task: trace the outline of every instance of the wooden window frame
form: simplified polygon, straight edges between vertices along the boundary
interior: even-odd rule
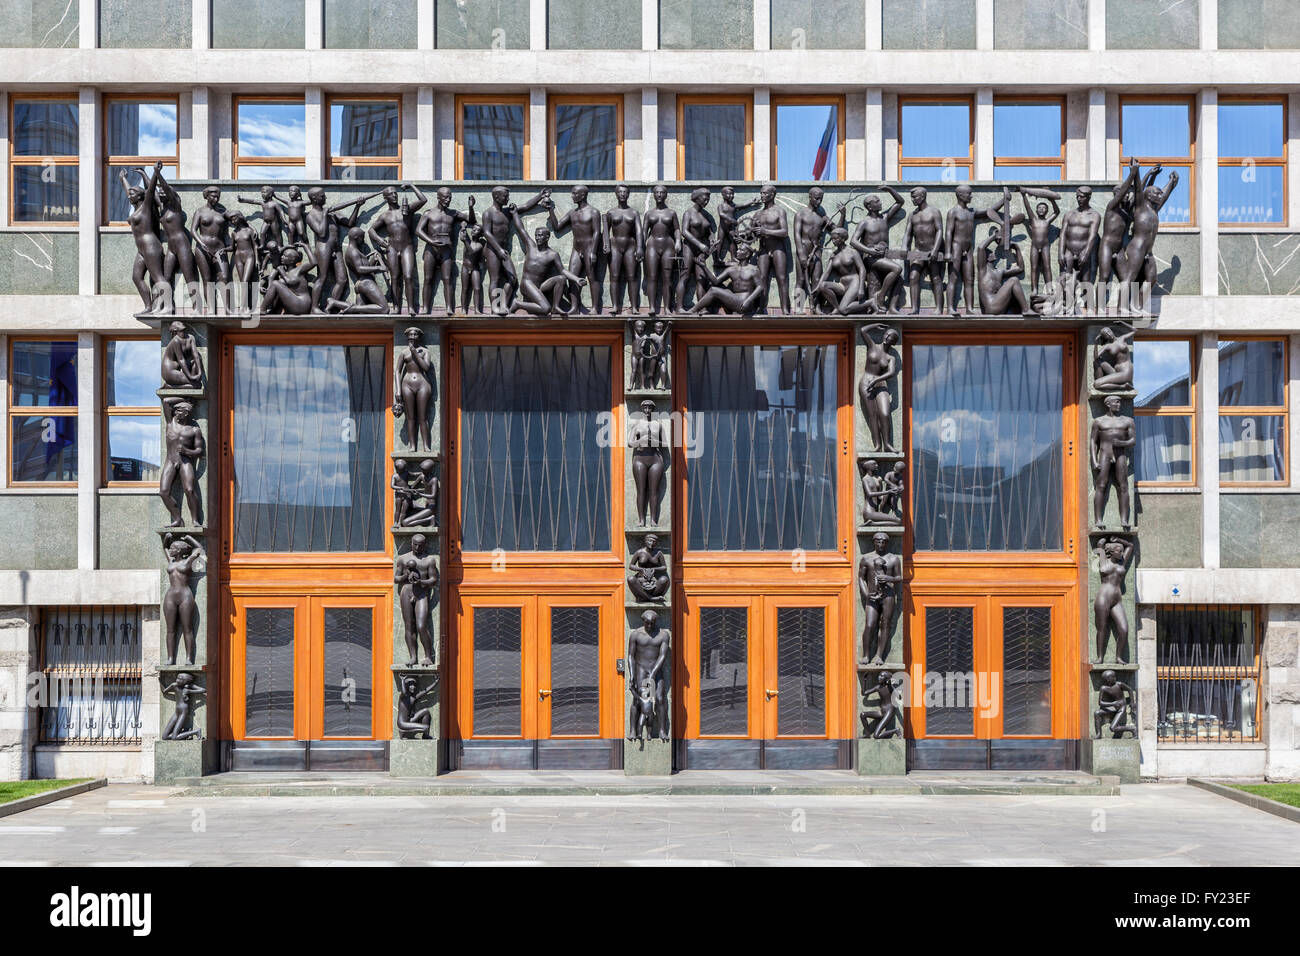
[[[1236,229],[1247,228],[1281,228],[1289,225],[1289,188],[1288,175],[1289,143],[1289,117],[1288,100],[1285,95],[1233,95],[1219,97],[1218,106],[1258,103],[1275,104],[1282,107],[1282,136],[1280,157],[1263,157],[1219,156],[1218,167],[1239,166],[1247,160],[1255,166],[1278,167],[1282,168],[1282,215],[1279,220],[1271,222],[1227,222],[1219,221],[1220,228]]]
[[[1230,406],[1219,403],[1217,408],[1218,418],[1233,417],[1269,416],[1282,418],[1282,434],[1287,444],[1284,450],[1283,473],[1280,479],[1273,481],[1251,482],[1219,480],[1220,488],[1249,487],[1279,488],[1289,486],[1291,475],[1290,461],[1293,452],[1290,446],[1290,341],[1287,335],[1231,335],[1218,338],[1219,345],[1230,342],[1260,341],[1281,343],[1283,357],[1282,380],[1282,403],[1277,406]]]
[[[968,169],[967,183],[975,180],[975,120],[974,97],[966,94],[944,95],[898,95],[896,110],[898,179],[903,181],[903,170],[907,167],[930,167],[943,164],[945,160],[951,160],[953,166]],[[968,111],[968,153],[965,159],[954,157],[907,157],[905,151],[905,130],[902,116],[905,105],[934,104],[965,104]]]
[[[102,136],[103,171],[101,223],[111,226],[125,226],[127,221],[110,219],[110,199],[112,178],[119,169],[132,169],[142,167],[149,172],[155,163],[161,161],[166,166],[174,166],[179,172],[179,148],[180,114],[179,96],[175,94],[163,94],[155,96],[120,94],[107,94],[103,97],[102,106],[103,113]],[[114,103],[168,104],[176,107],[176,140],[174,153],[168,155],[143,155],[111,154],[109,150],[110,132],[109,124],[110,106]]]
[[[557,107],[562,106],[614,106],[616,113],[615,178],[606,182],[617,182],[624,178],[625,146],[624,123],[624,99],[622,95],[616,94],[605,95],[599,94],[568,94],[547,96],[549,154],[548,161],[548,177],[557,180],[558,161],[557,128]]]
[[[7,359],[8,377],[6,400],[7,446],[4,450],[7,462],[7,483],[9,487],[24,488],[75,488],[88,477],[79,473],[76,481],[19,481],[14,478],[14,421],[18,418],[38,417],[71,418],[77,422],[79,414],[79,406],[20,406],[15,403],[14,345],[24,342],[35,342],[53,344],[71,344],[75,350],[78,344],[76,337],[68,338],[57,336],[22,335],[9,337]],[[83,439],[78,426],[77,445],[78,450]],[[79,361],[76,371],[79,383],[82,372]]]
[[[685,108],[689,105],[743,105],[745,110],[744,181],[749,182],[754,180],[754,165],[753,161],[754,147],[753,121],[754,105],[753,95],[735,94],[703,94],[687,95],[683,94],[676,97],[676,167],[674,179],[680,182],[686,181],[685,172],[686,153],[685,148]]]
[[[457,94],[455,98],[455,121],[454,125],[455,145],[455,179],[464,180],[465,155],[464,134],[464,107],[472,105],[509,105],[522,107],[523,133],[522,169],[519,177],[520,181],[530,180],[531,152],[531,133],[530,100],[526,94]]]
[[[780,106],[833,106],[837,109],[836,176],[834,180],[818,180],[818,182],[837,182],[845,180],[846,145],[845,141],[846,119],[846,99],[845,95],[823,94],[809,94],[805,95],[787,95],[773,96],[770,101],[771,111],[771,136],[770,167],[771,177],[774,182],[781,182],[777,177],[779,148],[777,114]]]
[[[1190,419],[1190,476],[1188,481],[1169,481],[1135,480],[1136,486],[1145,489],[1174,488],[1197,488],[1199,477],[1199,435],[1197,407],[1199,403],[1198,360],[1199,352],[1196,336],[1175,336],[1137,335],[1135,341],[1183,342],[1188,347],[1189,365],[1189,401],[1187,405],[1175,405],[1151,407],[1138,407],[1135,400],[1133,412],[1135,417],[1184,417]]]
[[[100,465],[104,487],[115,488],[158,488],[158,480],[124,481],[112,481],[109,430],[110,417],[140,417],[151,416],[161,420],[161,405],[139,406],[119,406],[110,404],[108,387],[110,370],[108,360],[110,343],[126,341],[145,342],[157,345],[157,338],[132,335],[105,336],[100,342],[98,394],[102,396],[103,407],[100,411],[100,425],[103,437],[101,444]]]
[[[306,104],[305,95],[295,96],[291,94],[286,96],[264,95],[242,95],[234,97],[232,105],[231,142],[231,179],[239,181],[241,167],[265,167],[269,166],[300,167],[306,172],[306,155],[301,156],[239,157],[239,108],[246,103],[293,104],[302,103],[305,116]],[[310,143],[304,143],[305,149],[310,147]]]
[[[15,171],[18,166],[65,166],[80,167],[80,153],[47,156],[21,155],[15,154],[14,147],[17,136],[15,117],[16,106],[21,102],[43,101],[68,103],[75,108],[80,104],[77,95],[64,93],[24,93],[9,95],[8,177],[9,199],[7,213],[8,224],[12,226],[38,225],[46,228],[76,230],[79,226],[79,220],[36,220],[18,219],[15,214]]]
[[[325,107],[324,178],[332,181],[335,167],[363,170],[367,168],[392,168],[396,170],[396,180],[401,180],[403,167],[402,104],[400,95],[343,95],[326,96]],[[397,146],[394,156],[351,156],[346,153],[334,154],[332,143],[333,105],[349,103],[392,103],[397,109]],[[359,174],[355,179],[362,180]]]
[[[1119,96],[1118,112],[1120,157],[1119,164],[1122,178],[1131,159],[1136,158],[1143,168],[1158,164],[1167,172],[1176,169],[1180,172],[1180,178],[1188,182],[1190,218],[1186,223],[1160,222],[1161,229],[1193,229],[1198,227],[1197,214],[1197,145],[1196,104],[1195,97],[1189,94],[1162,94],[1140,95],[1135,94]],[[1186,105],[1189,131],[1189,151],[1187,156],[1130,156],[1124,150],[1123,120],[1125,104],[1177,103]]]
[[[1196,666],[1156,665],[1157,699],[1158,701],[1160,681],[1172,679],[1254,679],[1258,690],[1255,715],[1256,734],[1248,739],[1243,736],[1240,740],[1204,740],[1160,736],[1157,722],[1157,745],[1182,744],[1217,747],[1260,743],[1265,739],[1262,721],[1264,700],[1262,667],[1263,615],[1261,606],[1222,604],[1162,604],[1154,606],[1156,611],[1165,610],[1181,612],[1212,612],[1220,608],[1236,608],[1247,611],[1251,616],[1254,649],[1253,664],[1249,666],[1206,665]],[[1156,639],[1158,660],[1161,637],[1157,619]]]
[[[1059,106],[1060,118],[1060,151],[1055,157],[1049,156],[1029,157],[1011,156],[999,157],[994,151],[993,156],[993,169],[1010,166],[1056,166],[1060,171],[1059,180],[1066,181],[1066,117],[1067,107],[1065,98],[1061,96],[1043,95],[1027,95],[1023,96],[1010,95],[1006,96],[995,96],[993,102],[995,118],[997,106],[1035,105],[1050,104]],[[994,141],[996,141],[996,122],[994,118]]]

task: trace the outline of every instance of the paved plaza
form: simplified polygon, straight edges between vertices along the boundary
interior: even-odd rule
[[[327,796],[295,797],[196,796],[176,788],[113,785],[0,819],[0,865],[472,865],[476,864],[723,865],[1087,865],[1107,862],[1153,866],[1292,865],[1300,858],[1300,825],[1183,784],[1127,786],[1114,796],[1043,795],[953,796],[898,795]]]

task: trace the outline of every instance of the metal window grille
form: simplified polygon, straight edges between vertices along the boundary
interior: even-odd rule
[[[1192,743],[1233,743],[1260,740],[1261,731],[1261,699],[1258,618],[1257,608],[1232,605],[1164,606],[1156,608],[1157,632],[1157,653],[1158,741]]]
[[[43,685],[40,712],[40,736],[43,743],[135,745],[141,742],[141,617],[139,607],[48,607],[40,612],[40,653]]]

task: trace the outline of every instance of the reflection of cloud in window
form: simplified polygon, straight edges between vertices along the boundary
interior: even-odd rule
[[[302,106],[286,107],[241,107],[239,114],[238,131],[239,154],[243,156],[300,156],[305,152],[306,132]],[[288,115],[295,112],[299,115]]]
[[[154,104],[147,103],[139,105],[138,116],[139,125],[137,155],[148,156],[163,156],[175,154],[177,149],[177,133],[176,106],[169,104]]]

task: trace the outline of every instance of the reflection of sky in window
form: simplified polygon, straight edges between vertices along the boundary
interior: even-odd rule
[[[1282,103],[1255,102],[1251,103],[1221,103],[1218,108],[1219,156],[1226,158],[1255,157],[1260,158],[1277,158],[1283,156],[1284,140],[1283,134],[1284,120]]]
[[[105,404],[116,406],[151,407],[157,403],[156,388],[158,357],[158,343],[152,340],[121,340],[109,342],[108,348],[110,363],[110,373],[108,393],[105,397]]]
[[[1189,111],[1187,104],[1178,102],[1156,103],[1125,103],[1122,109],[1122,149],[1125,157],[1190,157],[1190,134]]]
[[[922,103],[904,104],[901,109],[901,121],[902,153],[907,158],[948,158],[967,159],[970,154],[970,107],[967,102],[955,103]]]
[[[1061,153],[1061,105],[1054,103],[1029,103],[995,104],[993,109],[994,149],[995,159],[1005,157],[1055,157]]]
[[[305,107],[302,102],[253,102],[242,102],[238,106],[238,150],[240,156],[272,157],[281,156],[295,157],[304,155],[306,150]]]
[[[163,156],[175,155],[177,151],[177,112],[175,103],[111,102],[109,112],[109,150],[112,155]]]
[[[1136,404],[1140,407],[1150,404],[1162,404],[1183,405],[1189,402],[1188,378],[1190,374],[1190,355],[1188,343],[1182,340],[1163,341],[1149,340],[1139,340],[1134,343],[1134,385],[1138,395]]]
[[[115,416],[108,417],[109,451],[111,458],[135,460],[154,466],[160,465],[160,428],[157,416]]]
[[[832,180],[838,178],[837,156],[838,126],[837,107],[833,105],[795,104],[784,105],[778,104],[776,108],[776,127],[777,159],[776,180]],[[813,172],[819,146],[829,126],[831,131],[827,161],[820,177],[814,177]]]

